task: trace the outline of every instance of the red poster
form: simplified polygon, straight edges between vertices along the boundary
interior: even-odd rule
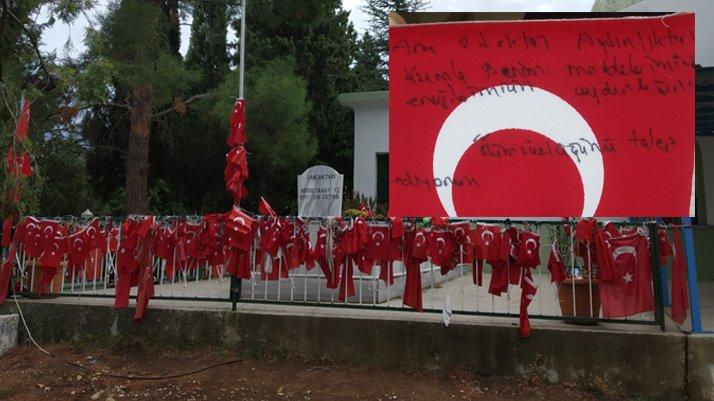
[[[389,36],[390,83],[389,104],[390,181],[390,216],[684,216],[693,214],[694,128],[694,14],[675,14],[661,17],[604,19],[450,23],[391,26]]]

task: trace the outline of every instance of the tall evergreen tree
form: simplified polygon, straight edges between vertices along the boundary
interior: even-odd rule
[[[215,88],[223,79],[229,71],[229,61],[227,41],[228,13],[229,3],[224,1],[210,1],[196,0],[193,5],[190,43],[186,57],[187,64],[201,72],[201,89]]]
[[[246,46],[248,74],[275,58],[288,55],[295,59],[297,73],[307,84],[307,97],[313,107],[308,115],[310,133],[318,139],[318,154],[313,162],[331,165],[346,176],[345,187],[351,185],[353,142],[352,116],[338,101],[338,94],[355,90],[355,82],[351,67],[356,52],[356,34],[349,20],[349,13],[341,8],[341,0],[307,0],[298,2],[291,0],[251,0],[248,4],[248,30]],[[247,91],[246,96],[250,105],[251,94]],[[239,28],[240,20],[235,20],[235,28]]]
[[[125,109],[129,117],[129,130],[125,173],[126,213],[146,213],[149,209],[148,185],[149,169],[149,156],[152,121],[175,111],[180,113],[184,111],[187,103],[191,103],[196,97],[184,101],[180,95],[188,90],[192,82],[196,81],[197,75],[184,68],[182,61],[173,54],[168,40],[172,25],[159,0],[124,0],[110,5],[108,13],[102,22],[101,32],[88,32],[89,50],[87,54],[87,68],[82,72],[80,80],[86,87],[88,83],[96,84],[89,94],[105,99],[89,99],[106,103],[108,98],[119,96],[113,103],[114,107]],[[113,89],[101,93],[101,89],[108,86]],[[159,107],[166,108],[161,112],[154,112]],[[80,87],[80,93],[89,89]]]
[[[380,71],[381,61],[381,55],[376,42],[373,37],[369,32],[365,32],[359,42],[353,70],[355,75],[356,85],[356,90],[361,91],[382,91],[387,89],[387,83],[384,77]]]
[[[388,36],[388,29],[389,21],[388,16],[390,12],[416,12],[426,10],[430,5],[429,0],[366,0],[365,4],[361,9],[368,17],[370,30],[376,43],[377,48],[382,56],[381,67],[382,72],[386,74],[386,56]]]

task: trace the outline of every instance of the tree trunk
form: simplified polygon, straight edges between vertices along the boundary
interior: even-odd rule
[[[127,155],[125,191],[126,195],[126,214],[147,214],[149,207],[148,198],[149,145],[152,114],[152,89],[150,85],[144,85],[134,89],[132,93],[131,123]]]

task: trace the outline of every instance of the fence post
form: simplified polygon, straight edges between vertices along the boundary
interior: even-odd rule
[[[229,294],[230,300],[232,304],[232,311],[237,311],[237,304],[241,297],[242,284],[242,280],[238,278],[231,274],[230,279],[230,290]]]
[[[697,277],[697,267],[694,243],[693,232],[691,225],[691,217],[683,217],[682,222],[684,238],[684,243],[687,266],[687,284],[689,288],[691,323],[691,329],[692,333],[702,333],[702,325],[699,304],[699,297]]]
[[[658,246],[658,224],[655,222],[648,224],[650,239],[650,249],[652,264],[652,275],[654,287],[655,309],[654,313],[655,321],[659,324],[661,331],[665,332],[665,324],[663,304],[662,293],[662,278]]]

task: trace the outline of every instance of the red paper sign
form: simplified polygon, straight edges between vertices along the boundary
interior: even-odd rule
[[[390,216],[680,216],[693,215],[694,123],[694,14],[676,14],[663,17],[573,20],[449,23],[395,26],[389,29],[390,89],[389,97],[390,167]]]

